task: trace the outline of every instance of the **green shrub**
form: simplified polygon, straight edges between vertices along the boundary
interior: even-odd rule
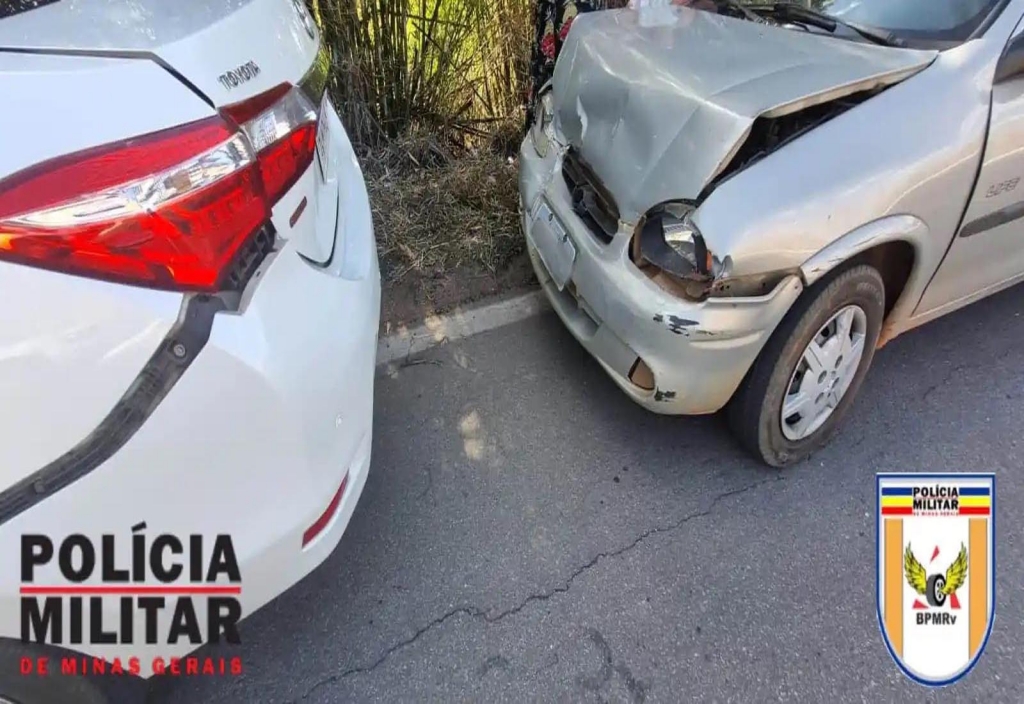
[[[532,0],[309,0],[331,51],[335,71],[331,86],[334,99],[353,141],[372,148],[416,128],[422,128],[446,140],[463,143],[508,132],[508,125],[519,121],[527,82],[531,35]]]

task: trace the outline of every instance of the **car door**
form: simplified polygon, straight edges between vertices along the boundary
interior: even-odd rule
[[[979,175],[962,224],[945,258],[921,300],[917,315],[950,311],[1024,279],[1024,22],[1017,25],[998,63],[993,86],[989,132]]]

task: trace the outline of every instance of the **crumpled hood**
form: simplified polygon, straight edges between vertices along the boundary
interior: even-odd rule
[[[693,198],[725,167],[742,144],[756,118],[780,116],[862,90],[899,81],[930,64],[937,52],[890,48],[750,22],[683,7],[603,11],[577,16],[560,54],[553,78],[556,119],[560,131],[614,196],[622,221],[633,222],[652,206],[670,199]]]

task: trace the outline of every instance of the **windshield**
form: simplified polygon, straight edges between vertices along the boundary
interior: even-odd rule
[[[812,0],[810,6],[814,9],[834,16],[845,21],[888,30],[905,39],[945,42],[961,42],[967,40],[999,2],[999,0]]]

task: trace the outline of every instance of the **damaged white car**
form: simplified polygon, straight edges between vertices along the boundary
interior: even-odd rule
[[[659,414],[705,414],[726,408],[732,429],[745,446],[773,467],[797,462],[825,443],[853,401],[878,347],[897,335],[1024,279],[1024,0],[823,0],[812,9],[793,3],[746,5],[734,0],[716,0],[709,10],[668,7],[589,12],[575,19],[520,155],[520,192],[528,250],[544,288],[563,322],[631,398]]]

